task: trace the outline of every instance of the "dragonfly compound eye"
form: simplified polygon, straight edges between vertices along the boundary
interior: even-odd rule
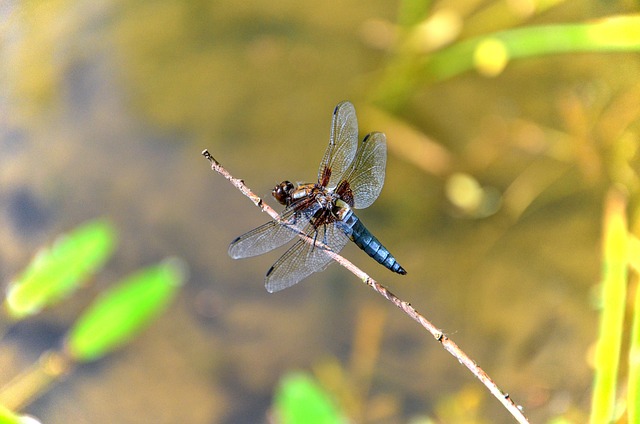
[[[290,196],[290,192],[294,189],[294,185],[288,181],[284,181],[277,185],[272,191],[272,195],[280,204],[285,205],[289,204]]]

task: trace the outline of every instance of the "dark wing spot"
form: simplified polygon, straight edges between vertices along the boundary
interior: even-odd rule
[[[336,193],[339,195],[342,200],[350,206],[353,207],[354,203],[354,197],[349,182],[345,180],[342,180],[336,189]]]
[[[274,270],[274,266],[271,266],[266,275],[266,277],[270,276],[271,274]]]
[[[328,184],[332,173],[331,168],[325,166],[322,173],[319,183],[321,186],[326,187]]]

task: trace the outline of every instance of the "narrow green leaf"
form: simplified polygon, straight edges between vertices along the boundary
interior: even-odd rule
[[[636,289],[631,335],[629,354],[628,388],[627,395],[627,423],[640,423],[640,290]]]
[[[21,319],[37,313],[43,308],[57,302],[68,295],[82,284],[84,280],[101,268],[111,254],[115,245],[116,231],[106,220],[95,220],[84,224],[71,232],[58,238],[53,246],[40,252],[17,279],[9,284],[5,303],[5,307],[10,316],[15,319]]]
[[[292,373],[283,378],[275,398],[275,405],[279,422],[283,424],[343,424],[347,422],[340,414],[332,402],[329,395],[308,375],[301,373]]]
[[[640,51],[640,15],[622,15],[602,19],[588,23],[534,26],[503,31],[462,41],[451,46],[426,58],[422,74],[428,81],[437,81],[447,79],[469,70],[476,68],[482,71],[482,64],[492,62],[491,55],[495,54],[495,58],[505,66],[512,59],[527,58],[559,53]],[[482,49],[488,42],[501,45],[501,49]]]
[[[563,53],[568,54],[582,52],[640,52],[640,14],[612,16],[595,21],[583,23],[533,26],[517,28],[495,32],[481,36],[461,40],[436,52],[408,51],[398,52],[398,56],[385,71],[373,96],[375,103],[390,111],[401,109],[420,86],[446,80],[474,69],[486,76],[496,76],[514,59],[534,58],[546,55]],[[414,0],[402,6],[411,10],[414,4],[420,5],[420,0]],[[421,46],[421,42],[415,42],[415,46]]]
[[[127,342],[137,334],[156,316],[166,307],[184,281],[186,274],[186,267],[181,260],[171,259],[142,270],[128,277],[97,299],[79,319],[67,335],[66,348],[71,357],[78,361],[91,361],[103,356]]]
[[[604,220],[603,251],[602,309],[595,358],[595,374],[590,422],[595,424],[613,422],[616,402],[616,389],[623,330],[626,296],[628,261],[628,253],[626,209],[626,198],[620,193],[612,189],[607,197]]]

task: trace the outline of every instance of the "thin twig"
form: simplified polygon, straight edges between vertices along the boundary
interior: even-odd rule
[[[400,299],[349,261],[343,257],[315,241],[315,243],[324,249],[330,257],[352,273],[382,296],[387,299],[430,332],[437,341],[462,364],[468,368],[489,390],[504,406],[519,423],[524,424],[529,422],[519,407],[514,403],[509,394],[501,391],[492,379],[441,330],[435,326],[407,302]],[[279,214],[246,186],[243,180],[235,178],[205,149],[201,154],[211,162],[211,168],[228,180],[264,212],[268,214],[275,220],[282,223]],[[300,237],[313,244],[314,240],[303,233],[299,233]]]

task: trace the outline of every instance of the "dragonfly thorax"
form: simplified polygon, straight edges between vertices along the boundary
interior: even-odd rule
[[[298,210],[305,208],[313,204],[317,204],[323,209],[330,210],[334,207],[335,201],[341,197],[333,190],[330,190],[317,183],[299,183],[295,186],[290,181],[283,181],[272,190],[273,197],[280,203],[286,206],[296,205]]]

